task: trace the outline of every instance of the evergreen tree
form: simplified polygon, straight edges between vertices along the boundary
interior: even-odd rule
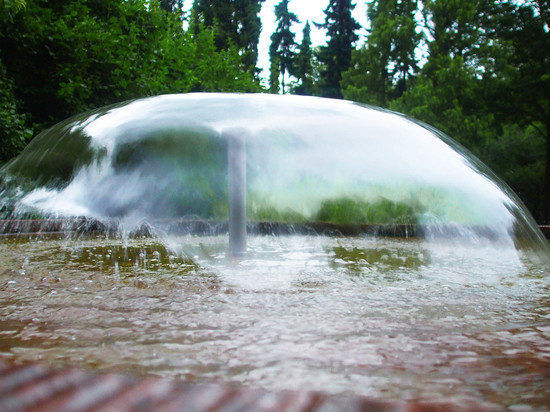
[[[275,6],[275,15],[277,23],[277,27],[275,31],[271,36],[271,42],[269,54],[273,70],[273,62],[278,61],[278,66],[277,71],[282,78],[280,82],[283,95],[285,92],[285,75],[289,75],[293,74],[294,61],[296,54],[294,50],[296,46],[295,35],[291,30],[292,23],[299,23],[297,16],[288,10],[289,0],[282,0],[279,4]]]
[[[306,22],[302,32],[302,41],[299,47],[299,51],[296,57],[295,64],[295,76],[298,80],[298,84],[293,91],[295,94],[306,95],[311,95],[314,93],[313,54],[311,38],[311,28],[309,22]]]
[[[185,14],[183,11],[183,5],[184,1],[182,0],[159,0],[159,4],[160,8],[166,11],[171,13],[175,13],[180,16],[180,17],[183,21]]]
[[[484,30],[482,17],[493,0],[425,0],[423,11],[424,28],[428,33],[428,57],[418,76],[414,80],[414,84],[395,96],[389,104],[390,108],[407,113],[444,131],[472,151],[479,154],[483,147],[496,131],[492,108],[487,103],[485,85],[482,81],[483,71],[479,64]]]
[[[441,64],[449,64],[451,59],[459,58],[467,65],[476,66],[479,47],[484,31],[482,20],[485,12],[495,3],[491,0],[424,0],[423,16],[426,23],[424,28],[431,40],[428,44],[429,59],[423,69],[425,75],[432,76]]]
[[[280,79],[279,64],[278,59],[276,56],[271,62],[270,70],[269,87],[269,92],[273,94],[277,94],[279,93],[280,83]]]
[[[258,53],[258,45],[262,27],[261,20],[259,16],[261,10],[262,4],[265,0],[236,0],[237,10],[236,16],[238,36],[239,40],[236,44],[244,55],[244,63],[250,72],[256,74],[260,72],[257,67]]]
[[[324,11],[325,15],[325,22],[317,25],[326,30],[328,38],[327,46],[321,47],[318,54],[318,58],[324,66],[320,74],[320,87],[321,95],[327,97],[342,98],[342,94],[340,86],[342,75],[350,66],[353,46],[359,37],[355,32],[361,27],[352,16],[352,12],[355,6],[350,0],[329,0],[329,4]]]
[[[422,36],[416,29],[415,15],[418,3],[414,0],[376,0],[369,4],[368,15],[370,23],[370,32],[366,46],[352,52],[352,64],[348,72],[343,75],[342,87],[346,98],[386,107],[390,100],[400,96],[407,88],[407,82],[418,69],[418,63],[415,54]]]
[[[401,2],[396,2],[394,7],[383,9],[382,5],[390,1],[378,0],[371,4],[369,12],[372,24],[367,46],[353,53],[352,66],[343,76],[342,85],[346,98],[378,104],[386,104],[389,108],[406,113],[437,127],[457,140],[477,155],[507,181],[541,223],[550,221],[550,75],[550,57],[550,26],[548,0],[534,0],[529,2],[481,0],[423,0],[423,31],[427,33],[426,62],[417,75],[410,69],[404,94],[395,89],[406,70],[399,70],[392,38],[397,19],[385,17],[394,15]]]
[[[419,69],[416,52],[422,38],[422,34],[416,30],[417,28],[415,17],[418,7],[416,0],[389,0],[396,6],[389,10],[384,18],[390,23],[391,33],[390,65],[389,74],[397,88],[398,96],[407,90],[407,82]],[[376,31],[382,31],[385,29],[381,28]],[[385,0],[379,0],[381,4]],[[387,26],[383,22],[382,27]]]
[[[368,43],[359,49],[352,50],[352,61],[349,69],[345,71],[342,75],[341,85],[343,97],[346,99],[383,107],[387,107],[388,103],[388,92],[391,88],[391,84],[387,70],[387,61],[380,57],[380,49]]]
[[[390,103],[390,108],[404,112],[435,126],[463,144],[494,168],[520,196],[540,222],[548,221],[550,205],[550,168],[548,160],[544,169],[544,152],[549,151],[545,158],[550,159],[550,143],[544,151],[542,142],[550,142],[550,98],[550,60],[546,51],[550,48],[550,37],[547,25],[535,2],[521,4],[514,1],[470,0],[425,0],[424,5],[425,28],[429,31],[428,58],[413,85],[402,97]],[[540,182],[537,190],[535,182]]]
[[[487,56],[483,61],[491,71],[483,76],[486,93],[491,100],[491,106],[499,122],[517,124],[526,132],[535,131],[546,144],[543,174],[538,180],[542,183],[538,191],[539,201],[534,212],[540,222],[550,223],[550,57],[548,53],[550,49],[550,27],[548,1],[540,0],[526,3],[518,3],[513,1],[491,4],[489,12],[484,15],[484,26],[487,38],[486,42]]]
[[[485,85],[482,81],[484,69],[480,65],[480,51],[485,40],[482,34],[487,30],[483,26],[483,17],[494,2],[490,0],[424,0],[423,6],[424,29],[428,31],[428,58],[415,82],[414,87],[403,94],[402,98],[390,104],[393,108],[404,111],[441,129],[475,152],[480,150],[490,136],[493,125],[492,109],[486,103]]]
[[[258,45],[261,29],[261,21],[259,15],[262,4],[266,0],[234,0],[230,1],[208,0],[194,0],[191,15],[191,27],[196,34],[205,27],[215,31],[215,43],[218,50],[226,50],[231,46],[236,46],[243,58],[243,62],[248,71],[257,74]]]

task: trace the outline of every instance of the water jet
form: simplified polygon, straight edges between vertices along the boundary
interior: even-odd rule
[[[229,240],[229,249],[231,254],[236,255],[244,255],[246,252],[246,152],[246,132],[243,128],[239,130],[225,131],[224,134],[228,144],[228,184],[229,220],[228,224]]]
[[[549,246],[527,210],[509,188],[482,163],[448,137],[429,126],[399,114],[346,101],[294,96],[223,94],[163,95],[114,105],[73,117],[38,135],[21,155],[0,169],[3,231],[28,235],[7,239],[0,246],[0,275],[3,328],[6,332],[0,339],[10,357],[82,364],[103,370],[130,370],[145,375],[152,373],[206,382],[221,379],[232,383],[274,389],[311,389],[340,394],[357,393],[378,398],[464,401],[472,399],[507,407],[527,402],[536,407],[547,404],[550,394],[545,384],[549,342],[548,305]],[[38,233],[61,233],[56,239],[39,238]]]

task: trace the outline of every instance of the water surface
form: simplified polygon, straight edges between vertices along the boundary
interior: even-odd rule
[[[550,287],[547,267],[512,248],[488,242],[463,247],[452,242],[362,238],[347,239],[312,236],[250,237],[248,259],[228,259],[224,252],[227,239],[222,237],[174,237],[162,244],[150,239],[6,240],[0,244],[0,354],[19,360],[45,360],[57,366],[66,365],[112,371],[180,378],[196,382],[222,381],[252,387],[317,390],[335,394],[358,394],[384,399],[448,400],[461,404],[469,400],[499,406],[550,408]]]

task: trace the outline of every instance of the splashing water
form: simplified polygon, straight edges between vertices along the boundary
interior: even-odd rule
[[[192,260],[148,239],[80,239],[7,241],[0,245],[0,353],[18,360],[43,360],[57,364],[88,366],[102,370],[177,377],[196,382],[226,381],[235,384],[271,389],[316,390],[337,394],[360,394],[388,400],[412,399],[451,402],[463,407],[469,401],[498,408],[523,405],[541,408],[550,406],[550,389],[546,383],[550,359],[550,310],[548,266],[533,266],[528,259],[519,261],[504,249],[456,247],[413,239],[345,238],[310,236],[252,236],[249,243],[251,257],[230,264],[224,257],[225,244],[215,237],[203,237],[205,253]],[[174,237],[169,240],[175,248],[187,245],[189,239]]]
[[[499,406],[549,406],[550,394],[545,384],[549,362],[549,247],[533,220],[512,191],[478,160],[439,131],[399,114],[344,101],[292,96],[211,94],[157,96],[107,107],[69,119],[37,136],[20,156],[1,169],[1,209],[8,218],[84,218],[115,225],[124,235],[30,241],[7,240],[0,244],[0,302],[4,334],[0,336],[0,348],[5,355],[25,359],[41,358],[83,364],[109,370],[128,370],[203,381],[220,379],[273,389],[314,389],[336,393],[356,393],[391,399],[476,400]],[[246,257],[227,256],[227,221],[229,213],[228,137],[237,131],[243,136],[246,155],[246,210],[249,235]],[[144,226],[157,237],[153,240],[127,238],[127,234]],[[403,239],[382,237],[389,227]]]
[[[130,227],[153,219],[197,216],[203,219],[222,220],[228,217],[227,131],[238,129],[246,134],[247,208],[249,221],[280,221],[294,223],[318,221],[357,224],[417,223],[424,226],[453,225],[463,229],[478,226],[489,228],[501,239],[515,240],[518,235],[541,241],[532,219],[511,191],[477,160],[439,132],[404,116],[348,102],[292,96],[201,94],[152,97],[105,108],[69,119],[36,137],[22,155],[3,168],[4,208],[20,212],[26,208],[55,215],[123,219]]]

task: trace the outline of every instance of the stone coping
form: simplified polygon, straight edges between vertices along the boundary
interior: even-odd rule
[[[115,411],[155,411],[160,412],[185,411],[208,412],[251,411],[291,411],[295,412],[310,411],[328,412],[383,411],[387,412],[484,411],[492,410],[495,406],[479,404],[466,399],[463,405],[448,402],[430,402],[414,400],[402,401],[389,401],[373,399],[361,396],[336,396],[310,391],[270,391],[260,388],[244,388],[222,383],[193,383],[156,377],[138,378],[122,374],[93,372],[74,368],[56,368],[38,363],[17,364],[10,361],[0,360],[0,411],[55,411],[92,412]]]

